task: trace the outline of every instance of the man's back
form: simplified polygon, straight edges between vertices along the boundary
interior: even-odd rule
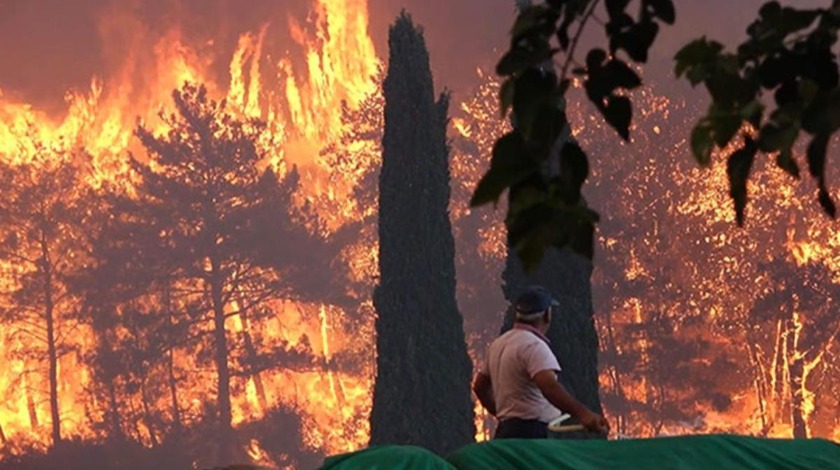
[[[556,408],[551,405],[533,381],[533,377],[539,372],[546,370],[560,371],[560,367],[544,338],[531,328],[518,326],[497,338],[489,347],[483,371],[490,378],[493,385],[493,393],[497,409],[497,417],[501,420],[515,418],[530,420],[537,420],[547,423],[561,414]]]

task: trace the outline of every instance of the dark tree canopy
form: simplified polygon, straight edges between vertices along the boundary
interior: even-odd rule
[[[422,34],[404,13],[389,30],[390,60],[384,85],[385,107],[385,125],[379,199],[380,282],[374,293],[374,302],[378,315],[376,322],[378,359],[371,420],[371,444],[391,443],[420,445],[443,455],[473,441],[475,432],[470,386],[472,368],[465,342],[462,320],[455,299],[454,244],[448,212],[450,193],[446,134],[448,99],[445,95],[435,99],[428,55]]]

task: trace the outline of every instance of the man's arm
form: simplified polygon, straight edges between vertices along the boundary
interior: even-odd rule
[[[561,410],[569,413],[576,417],[586,429],[595,432],[609,432],[609,424],[605,418],[593,412],[572,396],[558,380],[555,370],[543,370],[534,375],[533,380],[547,400],[555,407]]]
[[[478,373],[473,384],[473,390],[482,406],[492,415],[496,417],[496,406],[493,394],[491,378],[483,373]]]

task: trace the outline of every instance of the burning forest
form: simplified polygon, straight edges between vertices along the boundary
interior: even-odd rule
[[[387,51],[375,47],[367,0],[307,0],[265,19],[258,28],[239,30],[224,21],[189,21],[182,2],[171,2],[165,22],[152,22],[140,2],[115,2],[95,15],[105,72],[88,78],[86,87],[66,89],[63,104],[36,102],[33,93],[5,87],[0,68],[0,349],[0,468],[35,468],[52,453],[66,459],[111,459],[115,469],[164,461],[167,468],[206,468],[232,456],[280,468],[312,468],[326,456],[367,446],[377,364],[374,293],[379,277],[378,187],[383,151]],[[811,202],[816,189],[766,165],[750,185],[752,199],[746,229],[735,226],[722,151],[712,169],[696,169],[686,140],[700,111],[693,100],[662,91],[655,81],[635,93],[638,104],[633,143],[620,143],[583,100],[570,103],[575,139],[595,157],[584,195],[604,216],[597,235],[590,291],[597,338],[601,405],[619,435],[636,437],[719,432],[782,437],[840,437],[840,225],[822,216]],[[500,326],[507,305],[501,285],[507,254],[502,211],[469,209],[469,200],[496,141],[508,128],[498,113],[499,81],[484,67],[473,73],[471,90],[456,90],[448,101],[449,203],[458,303],[470,358],[476,367]],[[476,405],[475,438],[488,439],[493,420]],[[840,179],[835,167],[828,180]]]

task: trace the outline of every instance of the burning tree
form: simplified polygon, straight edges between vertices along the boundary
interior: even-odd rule
[[[462,322],[455,300],[454,245],[448,213],[450,191],[446,132],[448,96],[435,100],[428,54],[421,34],[407,15],[403,14],[389,32],[390,61],[384,85],[385,105],[385,126],[379,200],[380,282],[373,295],[377,313],[377,372],[371,416],[371,443],[417,444],[444,454],[472,441],[475,432],[470,394],[471,364],[466,348]]]
[[[259,348],[250,326],[255,317],[270,315],[269,302],[290,295],[288,281],[296,264],[312,260],[300,244],[310,239],[291,214],[296,214],[291,200],[298,183],[294,171],[281,180],[266,165],[260,146],[262,126],[257,121],[239,120],[226,111],[225,103],[211,100],[202,86],[187,85],[173,94],[177,114],[162,116],[169,130],[160,137],[141,125],[136,133],[147,152],[148,160],[133,159],[132,166],[137,176],[134,197],[116,197],[110,239],[114,281],[144,285],[143,290],[127,289],[121,302],[124,322],[144,317],[143,312],[160,318],[143,326],[148,333],[136,335],[139,351],[155,350],[171,358],[173,348],[185,348],[200,361],[207,357],[216,371],[216,408],[221,461],[227,461],[234,446],[231,399],[232,379],[238,374],[253,378],[263,407],[268,406],[259,372],[281,364],[292,366],[313,366],[309,348]],[[166,343],[157,347],[147,341],[155,335],[147,328],[189,331],[182,337],[170,334]],[[173,417],[179,410],[175,387],[177,381],[170,371]],[[240,327],[235,335],[227,320],[238,316]],[[110,269],[106,262],[99,267]]]
[[[12,334],[19,336],[20,343],[27,345],[24,352],[39,365],[46,362],[52,442],[54,446],[61,442],[61,414],[59,400],[60,371],[59,364],[62,357],[73,351],[72,335],[78,326],[74,294],[68,287],[68,278],[80,267],[86,251],[83,222],[84,214],[80,190],[80,172],[65,151],[51,149],[36,141],[29,162],[17,165],[1,164],[0,169],[0,182],[4,196],[0,202],[0,259],[3,263],[3,269],[11,281],[6,292],[2,311],[5,323],[21,327]],[[30,416],[33,426],[37,426],[37,414],[33,400],[29,398]]]

